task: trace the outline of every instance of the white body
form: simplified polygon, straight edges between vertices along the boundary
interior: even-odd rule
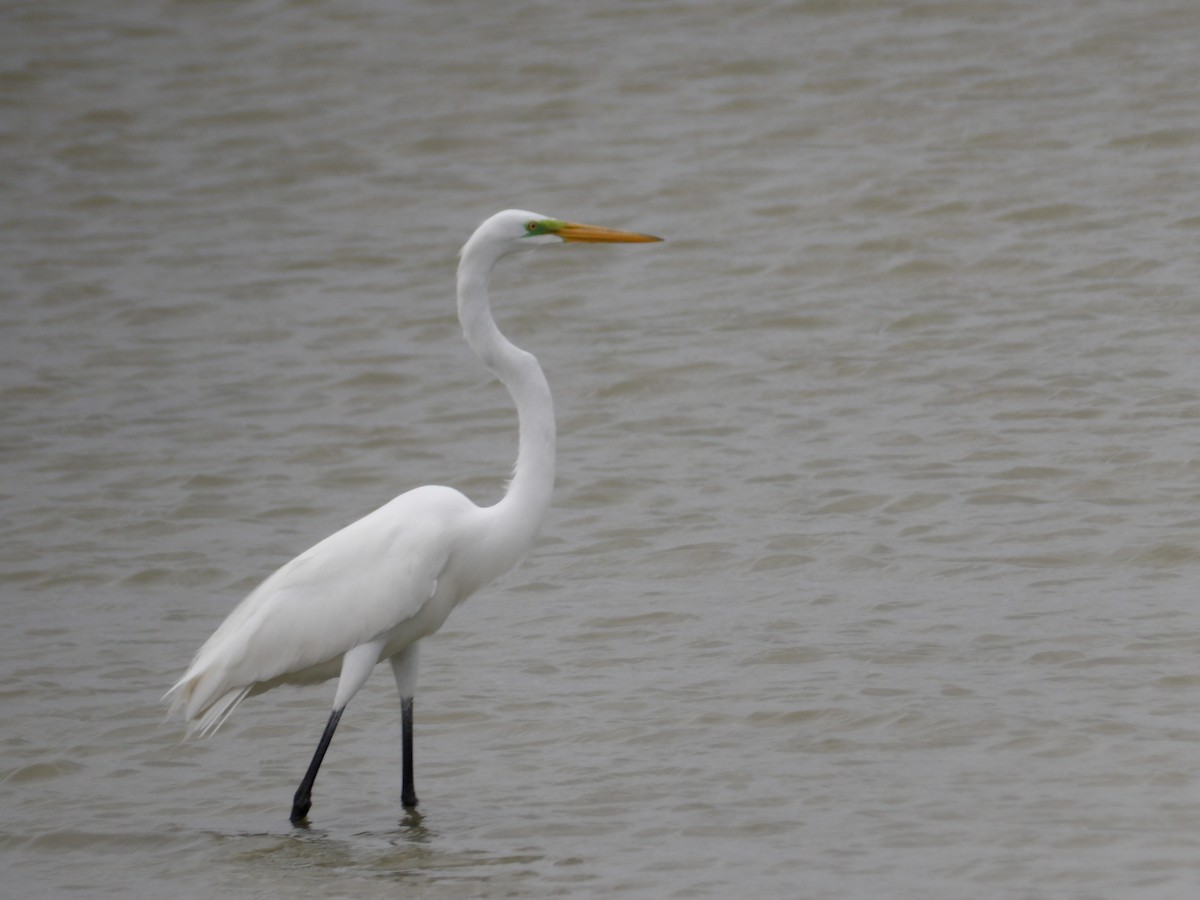
[[[466,339],[474,351],[509,389],[519,414],[520,442],[515,474],[504,497],[493,507],[480,508],[453,488],[427,485],[408,492],[322,541],[278,570],[240,603],[198,652],[187,671],[168,693],[172,712],[181,710],[191,732],[211,733],[246,697],[282,684],[316,683],[340,674],[333,709],[341,709],[363,684],[373,667],[384,658],[390,660],[403,698],[414,696],[417,641],[437,630],[457,604],[484,585],[513,567],[529,549],[549,507],[555,467],[555,424],[549,387],[535,358],[506,341],[492,320],[486,288],[494,263],[514,250],[560,239],[551,234],[526,232],[536,221],[557,222],[527,211],[511,210],[486,220],[463,248],[458,274],[458,308]]]

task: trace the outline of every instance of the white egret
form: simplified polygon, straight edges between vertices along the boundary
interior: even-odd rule
[[[491,270],[502,257],[521,249],[557,242],[651,242],[657,237],[567,222],[527,211],[507,210],[484,221],[463,247],[457,274],[458,314],[468,345],[509,391],[518,414],[519,444],[514,474],[502,499],[483,509],[449,486],[423,486],[407,492],[317,544],[276,571],[238,605],[199,650],[185,674],[164,696],[188,723],[188,733],[213,733],[243,700],[282,684],[312,684],[338,676],[332,711],[308,769],[294,797],[291,822],[301,824],[309,811],[314,780],[345,707],[380,660],[390,662],[401,699],[403,780],[401,800],[406,808],[417,806],[413,772],[413,711],[419,641],[439,629],[453,608],[484,585],[511,569],[529,550],[548,510],[554,480],[556,430],[550,389],[537,358],[513,345],[500,333],[490,310],[488,287]]]

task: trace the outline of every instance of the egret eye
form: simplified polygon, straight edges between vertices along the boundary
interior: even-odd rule
[[[526,224],[526,228],[530,233],[537,231],[539,224],[537,221],[530,221]]]

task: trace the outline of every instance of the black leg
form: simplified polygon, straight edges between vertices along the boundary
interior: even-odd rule
[[[402,803],[405,808],[412,809],[418,805],[418,799],[415,792],[414,781],[413,748],[413,711],[414,701],[412,697],[401,698],[402,726],[402,748],[403,768]]]
[[[308,769],[295,795],[290,819],[293,825],[297,825],[304,821],[311,806],[311,795],[317,773],[330,744],[333,735],[345,707],[333,711],[328,721]]]

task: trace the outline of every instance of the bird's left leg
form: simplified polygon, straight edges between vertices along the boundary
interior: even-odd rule
[[[419,805],[415,791],[413,741],[413,715],[414,701],[417,678],[418,641],[390,658],[401,701],[403,778],[402,785],[402,805],[409,810]]]
[[[305,776],[295,794],[290,819],[293,825],[299,825],[306,817],[311,805],[311,795],[317,774],[346,705],[363,684],[378,661],[383,648],[383,641],[379,640],[353,648],[344,655],[334,703],[334,707]]]

